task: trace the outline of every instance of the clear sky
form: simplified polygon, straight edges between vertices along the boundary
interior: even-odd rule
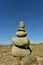
[[[15,35],[17,30],[17,28],[19,27],[19,23],[22,19],[23,20],[25,24],[25,28],[27,33],[27,37],[29,38],[31,43],[38,43],[43,42],[43,0],[0,0],[0,44],[7,44],[11,43],[11,38],[17,36]]]

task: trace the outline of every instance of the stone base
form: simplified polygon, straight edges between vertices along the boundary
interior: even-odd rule
[[[28,49],[22,49],[15,46],[13,46],[11,52],[12,55],[16,57],[24,57],[30,55],[30,50]]]

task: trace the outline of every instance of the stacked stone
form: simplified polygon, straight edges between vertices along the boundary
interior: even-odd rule
[[[16,35],[17,37],[16,38],[12,38],[12,43],[15,45],[12,47],[12,51],[11,51],[13,56],[20,57],[22,57],[30,55],[30,51],[28,47],[30,43],[30,41],[26,38],[27,34],[25,30],[25,26],[23,21],[22,20],[19,24],[19,28],[17,30]]]

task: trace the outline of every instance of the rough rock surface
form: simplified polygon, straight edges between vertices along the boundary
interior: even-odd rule
[[[12,48],[11,54],[12,52],[12,55],[18,57],[22,57],[30,55],[30,50],[28,49],[24,49],[14,46]]]
[[[12,38],[12,42],[17,46],[21,46],[20,47],[26,46],[30,44],[30,41],[26,38],[19,38],[15,37],[17,38]]]

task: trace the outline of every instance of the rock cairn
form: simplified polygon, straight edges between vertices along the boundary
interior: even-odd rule
[[[19,28],[17,30],[16,35],[17,37],[16,38],[12,38],[12,43],[14,44],[11,51],[12,55],[16,57],[24,57],[30,55],[31,51],[29,46],[30,42],[27,38],[26,39],[27,34],[25,30],[25,26],[23,21],[22,20],[19,24]]]

